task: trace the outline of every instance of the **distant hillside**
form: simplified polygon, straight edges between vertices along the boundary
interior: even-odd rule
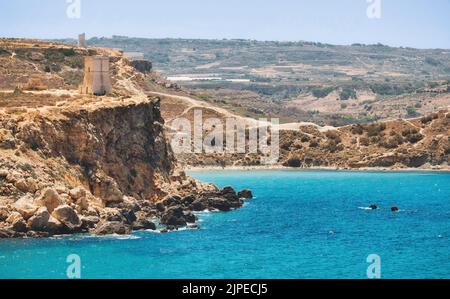
[[[93,38],[88,41],[91,45],[118,48],[128,51],[136,51],[144,53],[146,58],[152,60],[156,69],[185,87],[194,90],[200,98],[224,107],[244,116],[256,117],[261,116],[275,116],[286,122],[299,121],[311,121],[320,124],[343,125],[355,123],[366,123],[378,120],[412,117],[429,114],[450,105],[449,85],[450,75],[450,50],[438,49],[423,50],[408,48],[395,48],[379,44],[342,46],[308,42],[285,42],[238,40],[143,39],[116,36],[112,38]],[[65,40],[66,43],[74,43],[74,40]]]

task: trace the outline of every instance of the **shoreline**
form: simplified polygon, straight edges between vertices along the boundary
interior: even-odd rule
[[[184,167],[184,171],[189,172],[195,172],[218,171],[260,171],[273,170],[296,171],[340,171],[363,172],[422,172],[445,173],[450,173],[450,167],[444,167],[440,169],[426,168],[400,168],[378,167],[352,168],[326,167],[318,167],[298,168],[288,167],[280,165],[268,165],[264,166],[231,166],[227,167],[213,166],[192,166]]]

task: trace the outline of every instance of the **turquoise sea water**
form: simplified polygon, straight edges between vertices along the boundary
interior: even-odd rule
[[[94,237],[82,236],[40,240],[0,240],[0,278],[66,278],[67,256],[74,253],[80,256],[82,268],[81,278],[366,278],[367,258],[368,254],[378,254],[381,259],[381,273],[383,278],[450,278],[450,173],[426,173],[299,171],[218,171],[190,173],[197,178],[223,186],[231,185],[238,189],[251,188],[257,198],[250,201],[240,210],[228,213],[213,213],[201,215],[201,230],[182,231],[166,234],[139,232],[130,237]],[[381,208],[374,211],[362,209],[373,203]],[[400,208],[400,213],[392,213],[389,208],[394,205]]]

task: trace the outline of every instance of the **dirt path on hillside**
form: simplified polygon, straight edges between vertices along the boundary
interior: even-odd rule
[[[182,117],[192,110],[197,108],[201,109],[202,108],[211,110],[217,113],[222,115],[227,118],[234,118],[238,120],[243,122],[250,127],[263,126],[271,126],[271,123],[268,121],[259,121],[255,119],[247,117],[243,117],[227,110],[223,108],[217,107],[205,102],[187,96],[175,95],[166,93],[158,92],[151,92],[148,94],[152,95],[170,98],[180,100],[189,106],[179,115],[176,117]],[[301,127],[308,126],[312,126],[316,127],[320,131],[324,131],[333,130],[337,128],[331,126],[323,127],[317,125],[313,123],[305,122],[301,122],[299,123],[290,123],[277,125],[279,130],[296,131],[301,130]],[[172,120],[168,120],[169,123]]]

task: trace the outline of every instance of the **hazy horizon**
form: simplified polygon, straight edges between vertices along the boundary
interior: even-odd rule
[[[17,0],[0,2],[0,36],[7,37],[50,39],[75,38],[78,33],[86,32],[87,38],[96,37],[109,37],[113,35],[157,39],[165,38],[182,39],[239,39],[265,41],[304,41],[325,43],[334,45],[369,44],[381,44],[398,47],[450,49],[450,0],[437,0],[432,2],[424,0],[399,0],[395,1],[379,0],[344,0],[340,1],[320,0],[315,1],[297,0],[262,1],[250,0],[246,1],[230,0],[226,2],[214,2],[203,0],[195,0],[189,1],[175,0],[163,3],[158,1],[131,0],[126,2],[110,0],[80,1],[79,11],[73,10],[68,11],[78,0],[44,0],[38,1]],[[368,15],[367,11],[374,1],[380,1],[379,15]]]
[[[86,40],[88,41],[95,38],[100,39],[112,39],[115,37],[121,37],[133,39],[163,40],[189,40],[212,41],[245,41],[268,42],[291,43],[315,43],[326,44],[334,46],[351,46],[359,44],[361,45],[368,46],[377,45],[377,44],[394,48],[408,48],[420,50],[450,50],[450,48],[421,48],[405,46],[399,46],[386,44],[378,42],[368,44],[355,42],[350,44],[340,44],[323,42],[319,41],[309,40],[267,40],[257,39],[235,38],[199,38],[191,37],[193,38],[177,37],[147,37],[137,36],[115,35],[110,36],[86,36]],[[40,40],[47,40],[51,41],[66,40],[72,40],[75,42],[77,41],[77,37],[64,37],[62,38],[53,38],[37,39]]]

